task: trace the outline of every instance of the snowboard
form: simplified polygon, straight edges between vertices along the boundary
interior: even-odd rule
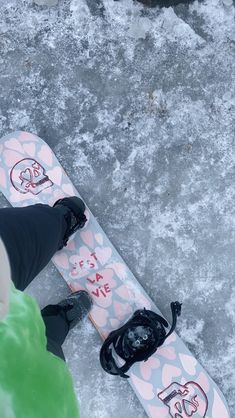
[[[72,291],[83,289],[87,290],[92,297],[94,304],[90,315],[90,319],[103,339],[113,330],[123,325],[137,309],[149,309],[161,314],[129,269],[109,240],[91,212],[86,208],[86,216],[88,220],[85,226],[72,237],[65,248],[57,252],[52,260]],[[145,362],[135,363],[129,371],[129,382],[143,406],[148,416],[152,418],[229,418],[230,414],[225,398],[215,383],[191,353],[179,337],[174,332],[157,351]],[[3,137],[0,141],[0,190],[7,199],[13,206],[18,207],[41,203],[53,205],[55,201],[61,198],[76,195],[81,197],[66,174],[50,147],[39,136],[26,132],[18,131]]]

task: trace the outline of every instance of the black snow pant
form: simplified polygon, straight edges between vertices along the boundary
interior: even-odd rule
[[[53,208],[47,205],[39,204],[34,205],[21,208],[4,208],[0,209],[0,235],[6,247],[10,262],[11,272],[11,277],[17,289],[23,291],[35,277],[48,263],[57,250],[61,248],[67,225],[63,215],[58,208]],[[59,305],[47,305],[41,312],[46,327],[47,349],[51,352],[64,360],[65,358],[61,347],[68,333],[69,328],[63,312]]]

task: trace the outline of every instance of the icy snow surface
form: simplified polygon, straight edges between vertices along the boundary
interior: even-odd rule
[[[183,313],[177,330],[184,341],[221,388],[229,403],[234,418],[235,402],[235,161],[234,126],[235,104],[234,49],[235,37],[233,0],[209,0],[165,9],[147,8],[130,0],[0,0],[0,126],[2,135],[17,129],[32,131],[43,137],[56,153],[72,180],[106,232],[139,280],[166,317],[170,320],[169,303],[177,298],[183,301]],[[74,330],[66,341],[64,348],[81,406],[82,418],[144,418],[146,415],[127,382],[105,374],[101,369],[98,359],[100,340],[90,323],[86,322]],[[53,266],[49,265],[30,287],[30,294],[34,295],[41,306],[60,299],[69,291]],[[0,205],[7,206],[6,200],[1,196]]]

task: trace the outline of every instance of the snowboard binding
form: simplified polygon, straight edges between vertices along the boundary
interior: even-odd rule
[[[174,330],[176,326],[177,318],[181,313],[181,304],[177,301],[171,303],[172,319],[172,325],[168,333],[164,329],[168,327],[168,323],[164,318],[152,311],[145,309],[137,310],[127,322],[127,323],[117,330],[111,332],[103,344],[100,353],[100,359],[101,365],[106,372],[113,375],[118,375],[124,378],[130,378],[126,373],[135,362],[146,361],[164,342]],[[116,360],[118,355],[125,362],[123,366],[119,367]]]

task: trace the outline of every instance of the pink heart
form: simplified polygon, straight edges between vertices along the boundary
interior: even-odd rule
[[[29,194],[23,194],[17,191],[15,188],[11,187],[10,190],[10,194],[8,198],[9,202],[15,206],[27,206],[31,204],[32,204],[32,200],[30,200]],[[33,203],[35,204],[40,203],[39,197],[35,196],[33,198]],[[19,203],[20,201],[20,205]]]
[[[103,265],[109,260],[112,254],[112,251],[110,247],[100,248],[102,247],[97,247],[95,250],[95,252],[99,262]]]
[[[2,152],[4,153],[3,154],[4,160],[6,165],[11,168],[18,162],[22,160],[22,155],[12,150],[6,150]]]
[[[142,377],[146,380],[150,380],[152,373],[153,370],[160,367],[160,360],[157,358],[153,356],[152,356],[145,362],[141,362],[140,365],[140,370]]]
[[[205,393],[208,393],[210,388],[210,385],[207,377],[205,373],[203,372],[202,371],[199,375],[197,381],[196,379],[196,383],[200,385],[203,389]]]
[[[117,294],[120,298],[128,301],[132,300],[133,296],[133,294],[131,290],[124,285],[122,285],[114,291],[116,292],[114,293],[118,293]]]
[[[118,262],[114,263],[112,263],[108,265],[108,267],[113,269],[118,277],[122,279],[126,278],[127,274],[127,270],[126,266],[122,263]]]
[[[212,417],[210,418],[229,418],[229,414],[227,409],[224,403],[218,393],[215,389],[213,389],[214,393],[214,399],[212,409]]]
[[[59,252],[53,257],[53,261],[57,266],[58,267],[62,268],[66,270],[69,270],[69,262],[68,257],[65,253],[61,252]]]
[[[88,230],[86,231],[82,231],[80,234],[80,236],[84,243],[88,246],[93,248],[94,244],[94,240],[92,231]]]
[[[181,353],[179,353],[179,357],[182,365],[184,369],[189,375],[194,376],[196,373],[196,368],[197,362],[195,358],[193,356]]]
[[[47,164],[47,165],[51,167],[53,163],[53,155],[50,149],[47,145],[42,145],[41,149],[40,150],[37,155],[39,155],[38,156],[42,162]]]
[[[28,144],[23,144],[23,147],[24,151],[29,155],[27,156],[34,157],[36,149],[35,144],[33,143],[26,143]]]
[[[112,277],[114,276],[113,270],[109,269],[105,269],[103,270],[98,270],[100,271],[92,274],[94,275],[90,275],[88,276],[92,279],[94,279],[97,274],[98,273],[101,277],[102,275],[103,279],[101,279],[100,283],[108,283],[111,289],[115,288],[117,284],[116,280]]]
[[[81,258],[86,259],[88,256],[88,259],[91,253],[89,248],[85,246],[81,246],[79,249],[78,254]]]
[[[64,193],[61,189],[56,189],[53,191],[52,204],[52,205],[58,200],[62,198],[66,197]]]
[[[150,383],[146,382],[138,377],[132,373],[130,373],[130,377],[132,382],[141,398],[142,398],[145,400],[150,400],[154,399],[154,394],[153,385]]]
[[[116,329],[120,327],[120,321],[119,321],[115,318],[111,318],[110,321],[110,323],[113,329]]]
[[[168,412],[168,408],[166,407],[158,407],[151,405],[149,405],[148,408],[150,416],[150,418],[167,418],[169,417]]]
[[[112,293],[110,290],[107,294],[105,291],[105,288],[101,286],[101,288],[98,287],[96,288],[90,284],[88,282],[86,287],[88,291],[92,296],[95,303],[102,308],[108,308],[112,303]],[[102,289],[102,293],[101,291]]]
[[[162,374],[162,383],[164,387],[168,387],[171,384],[174,377],[179,377],[182,373],[181,369],[169,364],[165,364],[163,367]]]
[[[104,309],[95,305],[94,304],[91,312],[91,316],[92,320],[97,327],[104,327],[107,323],[107,322],[109,315],[108,311],[107,311]]]
[[[158,354],[165,358],[169,360],[173,360],[176,359],[176,355],[175,348],[170,346],[170,347],[163,346],[158,349]]]
[[[113,271],[110,269],[106,269],[98,272],[89,275],[89,280],[87,277],[87,288],[90,293],[92,293],[93,297],[95,303],[101,307],[106,308],[110,306],[112,302],[112,289],[116,287],[116,280],[113,279]],[[98,276],[98,280],[97,282],[97,278]]]
[[[70,275],[73,279],[78,278],[80,278],[86,276],[90,278],[91,280],[95,280],[95,276],[93,279],[94,272],[98,267],[97,261],[96,261],[94,253],[90,251],[88,247],[82,246],[77,253],[78,254],[72,255],[69,259],[69,260],[72,266],[72,269]]]
[[[19,142],[27,142],[25,141],[30,142],[30,141],[33,142],[38,142],[39,138],[35,135],[28,132],[22,131],[21,130],[19,137],[17,138],[21,141]]]
[[[62,186],[62,190],[69,196],[73,196],[76,195],[76,192],[72,184],[68,183],[64,183]]]
[[[133,310],[129,303],[121,303],[116,301],[115,300],[113,304],[114,308],[115,316],[121,321],[122,321],[130,316],[133,312]]]
[[[30,181],[32,179],[32,175],[29,169],[28,168],[26,169],[20,173],[20,179],[27,180],[25,181]]]
[[[68,282],[68,284],[70,288],[72,291],[73,292],[79,291],[81,290],[85,290],[83,286],[78,282]]]
[[[5,146],[8,148],[21,153],[22,154],[24,154],[24,151],[19,141],[15,138],[11,138],[11,139],[5,142]]]
[[[75,244],[74,239],[70,239],[67,245],[66,249],[70,251],[75,251],[76,247]]]

